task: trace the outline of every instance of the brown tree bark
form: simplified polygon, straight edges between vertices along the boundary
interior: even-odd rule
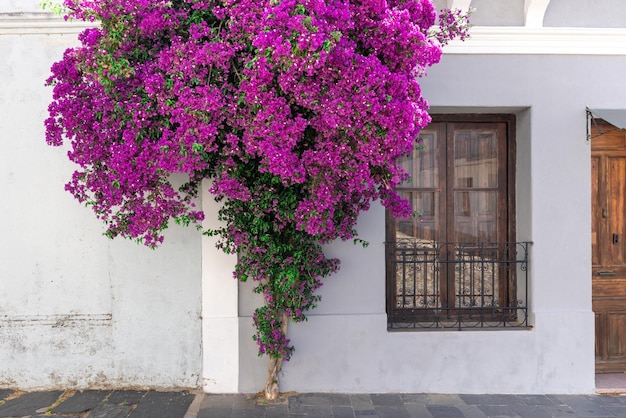
[[[278,373],[280,372],[284,358],[281,356],[277,357],[270,357],[268,368],[268,377],[265,386],[264,392],[266,400],[271,401],[276,400],[279,395],[279,382]],[[283,311],[282,318],[281,331],[286,337],[288,328],[288,316]]]

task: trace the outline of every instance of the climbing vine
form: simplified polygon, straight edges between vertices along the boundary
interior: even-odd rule
[[[301,322],[320,299],[316,292],[323,278],[339,269],[339,260],[325,258],[322,245],[337,239],[355,239],[357,216],[377,199],[397,216],[411,216],[411,207],[393,188],[408,177],[395,161],[414,147],[419,132],[430,120],[418,81],[427,67],[439,61],[442,45],[454,38],[468,36],[467,14],[444,10],[438,20],[431,0],[67,0],[63,4],[69,18],[98,23],[80,34],[81,45],[67,50],[46,82],[54,88],[45,137],[50,145],[70,144],[69,158],[78,166],[65,188],[88,207],[106,224],[106,236],[133,238],[154,249],[164,240],[163,232],[171,221],[199,226],[205,215],[195,204],[203,179],[212,179],[209,191],[221,205],[219,217],[225,227],[202,232],[219,237],[218,248],[240,256],[234,274],[240,280],[253,280],[266,303],[253,314],[259,352],[271,359],[266,396],[275,397],[278,390],[277,372],[294,351],[287,336],[287,321]],[[182,173],[188,179],[182,187],[172,185],[171,174]]]

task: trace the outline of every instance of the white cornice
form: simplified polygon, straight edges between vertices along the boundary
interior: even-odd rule
[[[0,13],[0,36],[5,35],[35,35],[58,34],[77,34],[86,28],[95,26],[95,24],[81,21],[66,21],[62,18],[49,13]]]
[[[494,27],[478,26],[471,29],[471,37],[464,42],[454,41],[444,48],[444,54],[539,54],[598,55],[626,55],[626,28],[578,28],[534,27]],[[61,18],[48,13],[27,13],[4,14],[0,13],[0,35],[36,35],[59,34],[77,34],[85,28],[95,26],[93,24],[80,21],[66,22]]]
[[[589,55],[626,55],[626,28],[568,28],[546,27],[537,28],[527,27],[473,27],[470,32],[470,38],[464,41],[453,41],[444,48],[444,54],[512,54]]]

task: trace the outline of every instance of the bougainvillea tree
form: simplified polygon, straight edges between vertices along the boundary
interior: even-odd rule
[[[46,127],[46,141],[52,145],[70,144],[69,159],[80,166],[65,187],[80,201],[88,205],[107,226],[106,235],[136,238],[151,248],[160,245],[169,221],[199,225],[205,215],[195,204],[203,179],[211,179],[210,191],[221,204],[219,216],[225,227],[203,233],[219,236],[218,248],[239,255],[235,275],[240,280],[254,280],[266,303],[253,314],[259,353],[269,355],[270,364],[265,393],[270,400],[278,395],[278,371],[294,352],[287,335],[287,321],[300,322],[320,298],[315,292],[321,285],[321,279],[338,269],[339,260],[325,258],[322,245],[336,239],[354,239],[357,216],[377,198],[397,216],[411,216],[411,207],[393,188],[407,178],[395,159],[412,151],[419,132],[430,120],[418,81],[426,68],[440,59],[442,45],[456,36],[467,36],[467,15],[446,10],[438,18],[429,0],[67,0],[63,3],[70,18],[97,22],[80,35],[81,46],[66,50],[62,60],[54,64],[48,83],[54,87]],[[172,174],[183,173],[188,181],[181,187],[173,186]]]

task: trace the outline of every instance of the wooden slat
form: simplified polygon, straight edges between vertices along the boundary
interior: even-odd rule
[[[594,279],[592,283],[592,292],[594,299],[599,298],[614,298],[621,297],[626,298],[626,279]],[[626,310],[626,302],[624,305]]]
[[[598,121],[594,124],[592,124],[591,135],[592,139],[591,140],[594,150],[622,150],[626,149],[626,130],[619,130],[614,126],[602,121]]]
[[[594,298],[592,302],[592,310],[597,314],[604,314],[614,312],[626,312],[626,307],[624,306],[624,302],[623,298]]]
[[[626,333],[624,332],[626,329],[626,312],[621,313],[613,313],[607,314],[609,339],[608,350],[609,358],[626,357]]]

